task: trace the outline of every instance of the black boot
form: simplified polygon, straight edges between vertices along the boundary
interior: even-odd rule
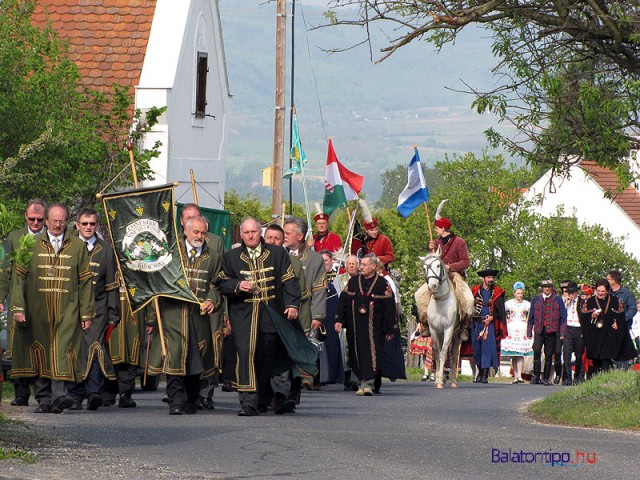
[[[480,383],[484,383],[484,384],[488,383],[489,368],[485,368],[481,369],[481,376]]]

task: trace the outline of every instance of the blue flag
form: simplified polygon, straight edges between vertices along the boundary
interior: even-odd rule
[[[408,182],[405,188],[398,197],[398,203],[397,210],[405,218],[409,216],[420,204],[429,200],[429,192],[425,181],[418,151],[416,148],[408,169]]]
[[[290,154],[290,158],[292,161],[292,168],[283,173],[283,178],[288,178],[295,174],[298,174],[302,172],[303,165],[306,164],[307,160],[304,150],[302,149],[298,131],[297,117],[295,111],[293,113],[292,138],[292,145]]]

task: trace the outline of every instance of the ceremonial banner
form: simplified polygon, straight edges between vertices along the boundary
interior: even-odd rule
[[[298,128],[297,117],[294,109],[293,115],[292,128],[292,145],[290,153],[290,157],[292,164],[292,168],[288,170],[283,174],[283,178],[287,179],[293,175],[302,173],[303,165],[307,163],[307,157],[301,145]]]
[[[197,299],[189,289],[178,245],[178,236],[174,216],[174,193],[172,184],[164,186],[133,190],[103,195],[103,202],[105,214],[119,269],[124,282],[133,313],[137,312],[156,297],[161,296],[197,303]]]

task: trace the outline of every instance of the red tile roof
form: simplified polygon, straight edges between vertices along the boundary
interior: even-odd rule
[[[605,192],[609,192],[614,200],[631,219],[640,227],[640,193],[634,187],[630,186],[620,193],[616,195],[616,190],[618,186],[618,180],[616,174],[609,170],[596,165],[594,162],[583,161],[580,165],[583,169],[587,171],[590,176]]]
[[[156,5],[156,0],[38,0],[33,17],[35,25],[44,26],[48,17],[52,27],[62,39],[69,39],[69,58],[77,64],[84,83],[88,86],[97,90],[109,92],[114,83],[127,87],[138,86]]]

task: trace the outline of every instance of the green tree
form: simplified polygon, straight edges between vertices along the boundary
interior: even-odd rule
[[[534,295],[540,279],[551,278],[558,282],[566,278],[591,283],[603,276],[612,268],[621,268],[627,287],[636,288],[640,279],[640,266],[636,260],[624,251],[620,239],[613,237],[600,227],[590,227],[578,224],[576,219],[559,212],[555,217],[547,218],[531,213],[532,203],[524,202],[521,197],[522,189],[530,186],[541,175],[526,168],[507,165],[501,156],[492,157],[485,154],[478,157],[472,154],[456,156],[450,161],[437,163],[435,168],[443,176],[440,185],[432,191],[429,206],[433,223],[437,205],[443,199],[448,199],[441,213],[452,221],[454,232],[462,236],[469,245],[471,266],[468,271],[468,281],[471,285],[480,281],[475,272],[486,267],[498,268],[501,272],[498,281],[508,292],[514,281],[525,281],[528,296]],[[424,281],[419,258],[428,252],[429,231],[424,210],[420,207],[406,219],[402,218],[394,208],[375,210],[382,231],[392,239],[396,256],[392,268],[400,276],[403,305],[407,312],[413,302],[413,294]]]
[[[67,58],[64,46],[50,26],[40,30],[31,23],[34,1],[5,0],[0,5],[0,199],[8,208],[21,211],[29,198],[40,197],[47,201],[59,201],[70,205],[73,211],[76,207],[96,204],[95,194],[106,186],[116,177],[110,188],[131,184],[131,174],[121,174],[129,160],[125,146],[134,120],[137,126],[131,134],[136,141],[155,123],[162,110],[152,109],[143,115],[139,111],[131,118],[132,93],[116,85],[109,95],[84,89],[76,65]],[[151,150],[135,150],[139,181],[150,177],[149,160],[158,154],[156,144]]]
[[[486,134],[493,145],[503,145],[513,154],[524,157],[532,164],[543,165],[563,174],[573,164],[583,159],[591,160],[618,173],[621,181],[620,188],[625,188],[636,175],[628,158],[630,149],[639,147],[640,122],[637,115],[640,105],[640,45],[637,24],[639,3],[626,0],[597,1],[591,0],[527,0],[515,2],[495,0],[333,0],[326,15],[330,23],[361,27],[370,44],[382,37],[386,43],[381,48],[381,61],[412,41],[427,40],[439,50],[448,44],[453,44],[462,30],[475,27],[484,29],[493,41],[492,52],[497,59],[497,65],[493,70],[497,80],[496,88],[485,93],[466,87],[476,98],[472,106],[479,112],[494,112],[500,120],[514,127],[508,137],[491,128]],[[370,32],[389,26],[388,36],[371,37]]]

